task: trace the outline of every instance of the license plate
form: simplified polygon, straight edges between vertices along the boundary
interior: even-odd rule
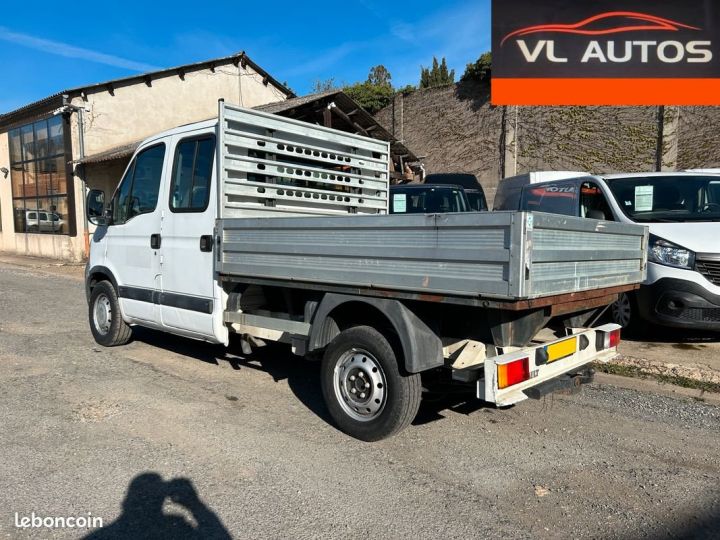
[[[547,362],[549,363],[574,355],[577,349],[577,337],[574,337],[555,343],[549,345],[545,347],[548,358]]]

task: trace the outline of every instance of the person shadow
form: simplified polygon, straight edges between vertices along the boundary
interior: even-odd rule
[[[165,482],[159,474],[152,472],[138,474],[130,483],[122,505],[122,512],[117,520],[85,536],[83,540],[139,539],[231,539],[231,536],[217,515],[202,502],[191,481],[186,478],[176,478]],[[180,512],[164,513],[164,508],[169,502],[173,509],[177,508]]]

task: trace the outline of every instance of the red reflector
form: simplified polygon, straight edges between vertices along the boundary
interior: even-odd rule
[[[610,348],[618,346],[621,340],[621,331],[622,330],[618,329],[611,332],[610,331],[609,338],[609,343],[608,348]]]
[[[529,358],[522,358],[506,364],[498,365],[498,388],[501,389],[514,385],[529,379],[530,378],[529,367]]]

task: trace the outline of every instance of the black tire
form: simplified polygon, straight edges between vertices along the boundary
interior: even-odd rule
[[[367,326],[358,326],[342,331],[326,349],[321,366],[321,383],[324,399],[330,413],[339,428],[348,435],[364,441],[376,441],[392,436],[407,427],[415,417],[419,408],[422,388],[420,374],[406,374],[398,363],[398,355],[386,337],[374,328]],[[366,400],[365,404],[374,410],[362,406],[360,395]],[[364,391],[361,383],[371,390]]]
[[[90,296],[89,307],[89,323],[94,338],[97,343],[106,347],[124,345],[130,340],[132,333],[131,327],[123,321],[117,294],[112,284],[107,281],[100,281],[93,288]]]

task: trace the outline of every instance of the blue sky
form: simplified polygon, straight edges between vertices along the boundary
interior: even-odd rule
[[[458,78],[468,63],[490,48],[490,0],[436,2],[420,0],[414,2],[367,0],[340,2],[212,2],[109,1],[84,4],[37,1],[12,3],[4,8],[0,24],[0,114],[61,90],[167,67],[205,60],[245,50],[251,58],[280,81],[286,81],[299,95],[309,92],[314,81],[334,78],[337,83],[365,80],[370,66],[383,64],[391,71],[394,85],[417,84],[421,65],[430,65],[433,55],[444,56]]]

